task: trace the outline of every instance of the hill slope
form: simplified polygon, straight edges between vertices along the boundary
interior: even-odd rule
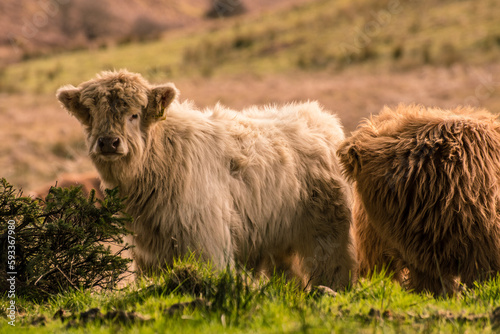
[[[4,69],[0,79],[0,91],[52,92],[63,83],[77,83],[104,69],[123,68],[141,72],[153,80],[161,80],[193,76],[207,76],[244,73],[268,74],[298,70],[317,70],[335,73],[347,67],[356,66],[369,69],[406,69],[428,64],[449,66],[455,63],[480,64],[494,61],[500,57],[500,26],[497,19],[500,15],[500,8],[494,0],[477,2],[473,0],[455,1],[436,1],[403,2],[391,0],[379,2],[366,0],[356,2],[332,0],[319,0],[277,12],[273,12],[258,16],[248,16],[200,25],[195,29],[177,30],[167,34],[159,41],[129,44],[89,51],[85,50],[22,62]]]
[[[129,0],[118,5],[110,0],[74,0],[70,1],[52,0],[29,1],[25,0],[3,0],[0,4],[0,40],[0,64],[14,62],[22,58],[44,55],[57,51],[91,47],[130,40],[142,40],[156,38],[161,31],[194,25],[203,20],[205,15],[211,8],[221,15],[225,13],[230,14],[236,7],[231,0],[218,5],[215,0]],[[302,2],[307,0],[278,0],[270,2],[263,0],[242,0],[243,6],[249,14],[272,8]]]

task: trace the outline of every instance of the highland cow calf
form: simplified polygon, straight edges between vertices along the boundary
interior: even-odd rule
[[[278,109],[271,107],[261,109],[255,108],[237,112],[219,106],[203,112],[196,110],[189,102],[178,103],[176,88],[171,84],[152,86],[139,75],[123,71],[105,72],[77,87],[67,86],[60,89],[56,95],[67,110],[81,122],[86,133],[90,155],[106,188],[119,187],[121,196],[126,197],[126,210],[135,219],[130,229],[134,232],[135,256],[139,268],[146,271],[171,264],[175,258],[193,251],[220,268],[237,263],[271,274],[276,268],[298,278],[304,285],[326,285],[337,289],[349,285],[355,264],[354,251],[350,235],[351,215],[350,187],[341,175],[336,149],[345,136],[336,117],[325,112],[315,103],[294,104]]]
[[[476,280],[482,280],[500,271],[500,125],[490,113],[466,108],[461,108],[451,111],[424,108],[420,106],[400,106],[395,110],[386,108],[378,115],[366,121],[340,147],[338,152],[348,177],[355,181],[356,192],[354,213],[356,246],[361,275],[365,275],[384,266],[395,272],[398,279],[403,279],[403,270],[407,272],[408,286],[416,291],[429,291],[435,294],[450,293],[457,290],[456,277],[469,286]]]

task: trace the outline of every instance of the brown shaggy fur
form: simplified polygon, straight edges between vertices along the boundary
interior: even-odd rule
[[[126,211],[135,218],[131,230],[135,232],[134,241],[138,267],[147,271],[172,262],[177,257],[193,251],[222,268],[237,262],[270,274],[277,269],[297,278],[305,285],[325,285],[339,289],[350,284],[355,261],[350,229],[352,220],[350,186],[341,175],[336,149],[344,137],[339,121],[335,116],[321,110],[317,103],[294,104],[281,107],[251,108],[238,113],[218,105],[212,110],[198,111],[188,102],[177,102],[177,91],[172,84],[152,86],[137,74],[121,71],[104,73],[78,87],[63,87],[58,92],[58,98],[67,110],[79,119],[85,129],[90,155],[106,187],[119,187],[121,194],[126,197]]]
[[[378,115],[364,122],[339,148],[338,152],[347,176],[355,181],[356,187],[354,216],[356,245],[361,275],[366,275],[374,270],[385,266],[396,273],[396,278],[401,280],[403,267],[408,270],[408,287],[417,291],[427,290],[435,294],[454,292],[457,287],[455,283],[457,277],[469,286],[476,280],[482,280],[500,271],[500,125],[490,113],[469,108],[458,108],[452,111],[402,105],[394,110],[386,108]]]

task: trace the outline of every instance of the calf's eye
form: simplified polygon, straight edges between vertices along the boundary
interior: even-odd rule
[[[134,114],[130,117],[130,121],[134,121],[132,120],[138,119],[138,114]]]

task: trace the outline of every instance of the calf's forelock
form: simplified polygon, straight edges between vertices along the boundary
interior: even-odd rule
[[[145,108],[148,103],[148,94],[149,84],[143,78],[136,74],[121,71],[119,72],[106,72],[98,75],[96,79],[86,82],[81,85],[81,95],[80,99],[83,105],[88,108],[95,109],[99,111],[103,111],[110,107],[112,112],[120,112],[124,107]]]

